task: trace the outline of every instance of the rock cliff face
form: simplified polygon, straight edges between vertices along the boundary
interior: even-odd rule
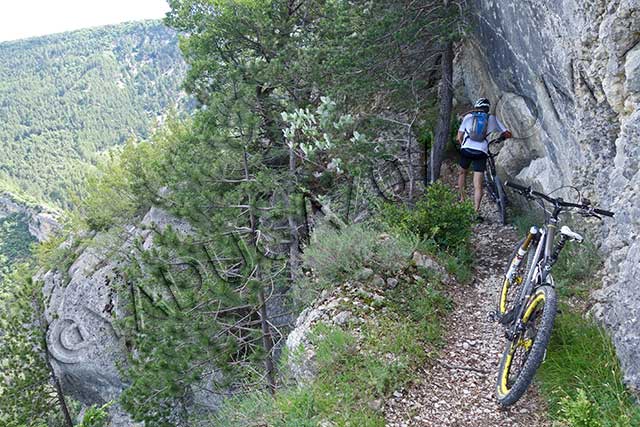
[[[24,203],[18,200],[10,194],[5,192],[0,194],[0,217],[4,217],[16,213],[24,214],[29,218],[28,227],[29,233],[40,242],[45,241],[57,231],[61,229],[61,225],[57,221],[55,212],[47,211],[45,208]]]
[[[169,225],[182,232],[187,232],[189,227],[160,209],[152,208],[137,227],[131,226],[124,242],[120,241],[115,245],[103,235],[96,235],[91,246],[78,252],[76,260],[66,272],[50,271],[37,279],[44,281],[43,293],[46,299],[45,315],[48,323],[47,342],[53,368],[63,387],[64,391],[87,406],[116,401],[126,385],[119,372],[118,365],[126,360],[127,349],[125,341],[118,328],[116,320],[124,317],[124,305],[119,299],[118,289],[127,289],[122,272],[125,260],[134,256],[133,242],[140,237],[143,241],[143,246],[146,250],[153,245],[153,235],[149,227],[154,223],[160,230]],[[111,418],[109,427],[129,427],[135,424],[122,412],[116,404],[110,408]]]
[[[537,186],[547,191],[570,185],[576,186],[595,203],[616,212],[616,217],[598,226],[598,238],[606,258],[603,288],[594,295],[598,301],[597,314],[611,332],[624,372],[625,379],[632,388],[640,390],[640,210],[640,30],[640,0],[593,1],[565,0],[551,2],[539,0],[513,1],[472,0],[473,37],[463,47],[457,58],[456,99],[465,103],[481,95],[493,100],[496,112],[513,131],[515,138],[504,146],[498,159],[502,172],[511,179]],[[575,198],[575,192],[565,189],[555,194],[565,193],[568,198]]]

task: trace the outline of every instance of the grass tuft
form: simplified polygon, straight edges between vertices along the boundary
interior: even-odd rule
[[[569,426],[631,427],[640,425],[640,407],[634,404],[633,398],[624,385],[614,346],[604,330],[593,322],[563,306],[562,314],[558,315],[545,361],[538,374],[540,389],[548,400],[551,417]]]

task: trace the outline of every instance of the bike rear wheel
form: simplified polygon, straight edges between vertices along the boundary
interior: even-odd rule
[[[495,184],[492,173],[491,173],[490,169],[487,169],[484,173],[484,184],[487,191],[490,199],[492,202],[496,202],[497,196],[496,192],[495,191]]]
[[[546,349],[549,342],[557,310],[557,298],[553,287],[545,285],[536,289],[528,301],[522,317],[523,330],[507,343],[499,366],[496,390],[496,395],[499,403],[503,406],[509,406],[517,402],[526,391],[534,377],[535,373],[543,361],[546,353]]]
[[[507,225],[506,204],[506,196],[503,185],[500,178],[496,175],[494,179],[495,190],[497,207],[500,220],[503,225]]]

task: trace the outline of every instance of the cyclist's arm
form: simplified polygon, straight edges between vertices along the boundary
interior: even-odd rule
[[[506,128],[500,121],[497,116],[491,116],[495,119],[494,128],[492,131],[499,131],[500,133],[500,139],[503,140],[508,139],[512,137],[512,135],[511,131]]]
[[[457,142],[460,147],[463,144],[464,140],[464,136],[466,131],[470,125],[470,121],[471,115],[467,114],[463,119],[460,124],[457,135]]]

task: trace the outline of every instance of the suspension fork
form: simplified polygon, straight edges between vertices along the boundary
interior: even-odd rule
[[[517,315],[513,321],[513,327],[506,331],[506,336],[509,340],[513,340],[518,337],[523,328],[521,318],[533,291],[534,287],[533,281],[535,273],[542,265],[541,261],[544,257],[544,252],[547,245],[548,237],[548,231],[546,227],[541,230],[536,229],[537,244],[532,264],[527,274],[522,291],[521,290],[518,306],[514,309],[517,310]]]
[[[498,303],[500,312],[504,312],[506,309],[506,294],[505,290],[520,283],[523,283],[524,279],[520,278],[520,282],[516,283],[516,272],[522,262],[523,259],[527,254],[531,246],[532,242],[534,242],[538,236],[538,227],[532,226],[526,236],[522,243],[518,248],[506,272],[502,287],[502,291],[499,295],[499,299]]]
[[[524,257],[528,252],[532,242],[534,242],[539,235],[539,231],[536,226],[532,226],[529,231],[522,244],[518,250],[508,269],[506,276],[509,281],[511,281],[515,272],[521,263]]]
[[[541,276],[541,283],[545,283],[548,275],[549,275],[552,266],[555,261],[554,256],[556,252],[553,247],[555,235],[557,230],[558,218],[554,211],[554,215],[552,215],[546,227],[547,232],[545,244],[544,255],[544,261],[540,272]],[[564,240],[561,244],[564,246]]]

